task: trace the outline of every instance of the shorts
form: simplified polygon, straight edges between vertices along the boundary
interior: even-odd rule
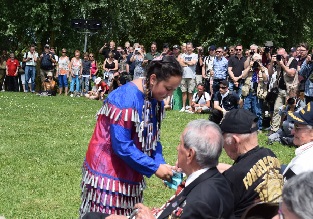
[[[25,85],[25,74],[21,74],[21,77],[22,85]],[[31,78],[29,78],[29,82],[27,83],[31,83]]]
[[[180,85],[181,90],[183,93],[188,91],[188,93],[193,93],[196,85],[195,84],[195,79],[189,78],[183,78],[181,82],[181,87]]]

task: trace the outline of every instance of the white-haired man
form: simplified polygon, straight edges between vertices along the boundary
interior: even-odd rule
[[[309,102],[302,110],[296,112],[288,111],[288,115],[294,123],[294,128],[292,132],[294,134],[294,138],[293,143],[298,147],[295,151],[296,156],[293,158],[286,168],[283,174],[285,180],[289,180],[290,178],[303,172],[309,171],[313,171],[313,112],[313,102]]]
[[[233,109],[227,113],[222,121],[220,126],[223,133],[224,141],[224,149],[227,154],[234,162],[232,166],[223,164],[219,164],[218,168],[223,174],[229,183],[234,195],[234,213],[236,218],[239,219],[248,207],[257,202],[277,202],[282,193],[283,178],[280,172],[280,163],[276,156],[270,149],[264,148],[258,146],[257,125],[257,117],[249,111],[244,109]]]
[[[193,218],[202,219],[223,218],[228,219],[233,218],[233,196],[225,178],[219,172],[216,167],[220,155],[222,150],[223,138],[220,129],[215,123],[203,119],[193,121],[189,123],[183,132],[180,138],[180,143],[177,147],[178,159],[177,164],[187,176],[187,180],[185,182],[185,186],[180,193],[171,198],[161,209],[155,210],[153,214],[149,208],[140,203],[135,206],[138,210],[135,219],[161,219],[172,218],[189,219]],[[107,215],[99,213],[88,213],[82,219],[100,219],[104,218],[111,219],[125,219],[128,217],[113,215]]]

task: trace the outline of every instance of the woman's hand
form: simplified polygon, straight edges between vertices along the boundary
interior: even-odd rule
[[[155,175],[159,178],[163,180],[171,181],[171,176],[172,178],[173,172],[171,166],[167,164],[160,164],[159,168],[158,169],[155,173]]]

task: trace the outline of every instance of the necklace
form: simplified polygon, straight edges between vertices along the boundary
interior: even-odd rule
[[[161,102],[159,101],[158,100],[154,108],[152,102],[153,101],[151,92],[145,92],[147,91],[145,79],[143,79],[142,82],[143,89],[145,96],[145,97],[142,114],[142,121],[140,125],[140,130],[142,134],[142,149],[146,154],[151,155],[151,151],[156,149],[157,142],[160,138],[160,134],[161,120],[163,117],[163,115],[161,107]],[[154,123],[153,118],[156,118],[156,126],[154,126]]]

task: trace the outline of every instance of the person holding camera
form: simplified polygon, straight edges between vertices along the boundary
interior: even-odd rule
[[[119,60],[120,56],[120,54],[115,48],[115,43],[114,41],[110,41],[109,46],[110,47],[107,47],[107,43],[105,42],[103,47],[100,48],[99,53],[103,55],[105,59],[109,58],[109,53],[112,52],[114,57],[114,59]]]
[[[124,77],[120,77],[120,73],[119,72],[115,72],[113,75],[113,79],[112,82],[109,87],[109,93],[114,90],[123,85],[126,84],[126,81]]]
[[[263,117],[262,119],[263,100],[265,99],[267,92],[267,85],[269,78],[268,72],[267,68],[263,66],[262,61],[262,57],[258,53],[254,53],[250,61],[249,66],[245,68],[243,72],[244,84],[242,88],[242,95],[244,98],[244,103],[243,108],[248,110],[255,114],[258,118],[258,130],[262,132],[262,123]]]
[[[136,49],[135,47],[135,51],[132,56],[130,60],[130,62],[134,62],[135,64],[134,72],[134,76],[133,79],[142,78],[144,77],[144,69],[142,65],[144,60],[144,56],[142,48],[141,49],[140,44]]]
[[[50,47],[47,43],[44,47],[44,51],[43,52],[40,56],[40,70],[41,82],[42,84],[45,80],[48,73],[50,72],[53,74],[54,69],[54,65],[52,64],[56,63],[55,57],[54,56],[50,51]],[[25,79],[27,83],[27,78],[25,78]],[[34,91],[33,89],[32,92]],[[26,87],[25,88],[26,90]]]
[[[34,92],[35,90],[35,84],[36,70],[36,66],[38,57],[38,53],[35,50],[35,45],[32,44],[28,52],[24,54],[23,61],[26,65],[25,66],[25,88],[24,92],[28,92],[29,90],[28,82],[31,80],[31,91]]]
[[[204,78],[202,76],[202,68],[204,63],[203,58],[204,60],[203,49],[200,45],[200,47],[197,47],[198,59],[198,61],[196,65],[196,75],[195,80],[197,85],[198,84],[202,83]]]
[[[298,82],[297,67],[297,60],[291,57],[287,61],[288,55],[284,48],[279,48],[276,55],[273,55],[271,61],[268,66],[268,71],[269,75],[274,74],[275,69],[277,72],[277,79],[275,85],[276,89],[278,90],[278,94],[274,106],[274,112],[272,120],[271,129],[269,134],[271,134],[278,131],[279,127],[280,127],[281,117],[278,112],[280,107],[285,104],[287,96],[288,96],[290,91],[295,92],[297,91]]]
[[[309,54],[306,58],[306,59],[301,66],[299,73],[300,76],[303,77],[304,89],[305,102],[308,103],[312,101],[313,101],[313,79],[312,75],[313,69],[313,54]]]

